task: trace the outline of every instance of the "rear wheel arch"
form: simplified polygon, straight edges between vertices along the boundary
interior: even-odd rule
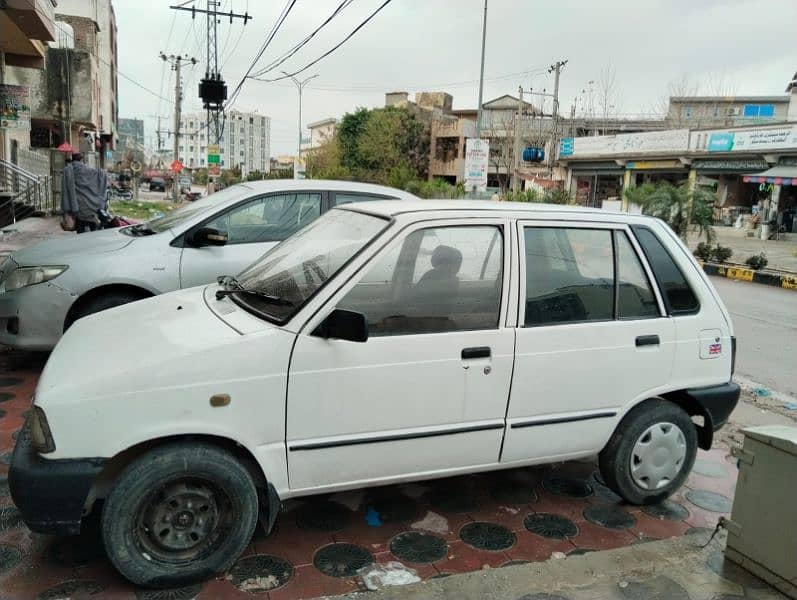
[[[104,285],[92,289],[84,293],[74,301],[68,311],[64,321],[63,330],[66,331],[81,315],[83,310],[93,302],[107,295],[128,295],[134,300],[144,299],[156,295],[153,291],[138,285],[117,283]]]
[[[678,406],[686,412],[692,419],[696,429],[699,448],[703,450],[710,450],[713,442],[714,426],[712,417],[705,407],[698,402],[684,390],[677,390],[660,395],[662,398]],[[695,416],[703,421],[701,422],[695,422]]]

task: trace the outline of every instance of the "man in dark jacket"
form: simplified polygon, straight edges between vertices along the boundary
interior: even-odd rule
[[[62,192],[61,207],[64,214],[72,214],[76,220],[76,233],[96,230],[100,223],[98,215],[98,211],[107,209],[107,177],[104,171],[89,166],[82,162],[82,154],[72,154],[72,161],[65,166],[62,178]]]

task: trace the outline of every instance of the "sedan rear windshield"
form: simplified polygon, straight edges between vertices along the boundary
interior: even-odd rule
[[[235,284],[242,290],[248,290],[256,293],[236,292],[232,297],[242,306],[270,320],[280,323],[287,321],[319,290],[388,226],[390,222],[385,218],[350,210],[335,209],[316,220],[273,248],[239,275]]]

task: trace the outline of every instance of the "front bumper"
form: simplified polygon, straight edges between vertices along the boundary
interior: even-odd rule
[[[33,532],[60,535],[79,535],[86,500],[93,483],[102,470],[107,459],[100,458],[48,460],[40,457],[31,444],[29,436],[19,435],[13,454],[8,477],[11,496],[27,525]]]
[[[8,292],[0,292],[0,344],[27,350],[48,350],[53,348],[62,335],[64,323],[69,309],[77,297],[73,294],[50,281]]]

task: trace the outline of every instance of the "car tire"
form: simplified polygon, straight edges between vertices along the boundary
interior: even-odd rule
[[[145,298],[146,296],[142,293],[138,294],[131,291],[109,291],[93,298],[78,308],[65,324],[64,331],[66,331],[74,322],[83,317]]]
[[[207,579],[226,571],[242,553],[252,538],[258,517],[258,496],[252,476],[234,455],[212,445],[192,442],[179,442],[162,446],[149,451],[132,462],[117,479],[103,507],[101,522],[103,540],[109,559],[121,574],[136,585],[156,588],[181,586]]]
[[[607,486],[628,502],[636,505],[655,504],[667,498],[682,485],[692,468],[697,450],[697,435],[695,426],[685,411],[673,403],[658,398],[645,401],[628,412],[617,427],[609,441],[599,455],[599,466],[601,474]]]

